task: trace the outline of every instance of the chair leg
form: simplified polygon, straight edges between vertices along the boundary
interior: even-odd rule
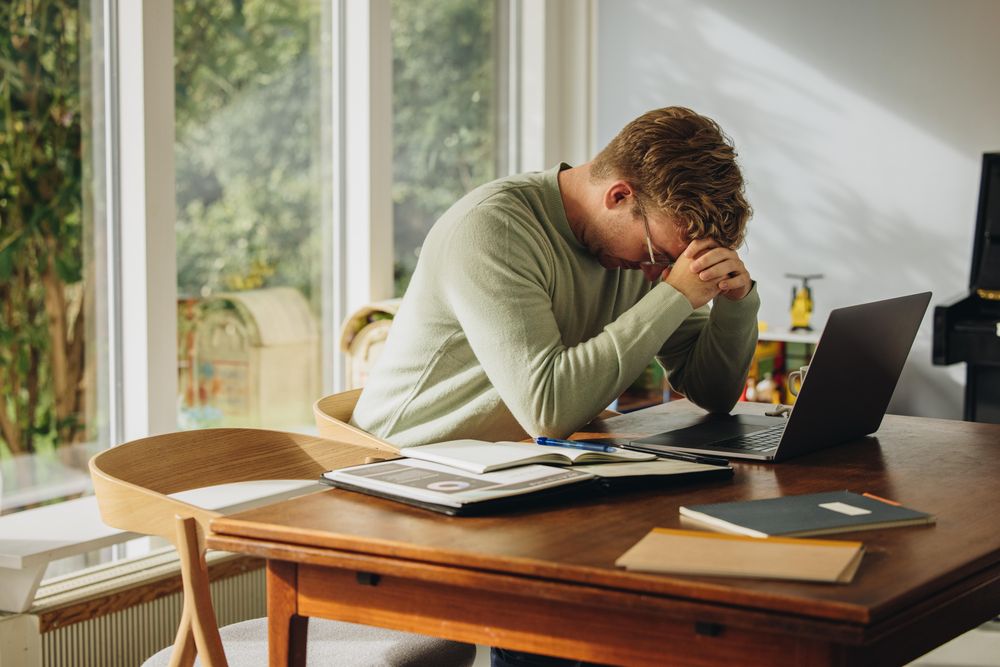
[[[185,598],[185,607],[189,610],[195,645],[203,667],[228,667],[211,599],[207,567],[204,557],[204,552],[199,539],[197,522],[192,518],[177,517],[177,547],[180,557]]]
[[[171,654],[170,661],[168,667],[193,667],[196,654],[196,648],[191,623],[191,617],[186,600],[185,602],[181,620]]]

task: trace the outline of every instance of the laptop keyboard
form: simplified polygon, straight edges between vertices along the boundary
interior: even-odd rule
[[[727,447],[757,452],[762,452],[775,449],[780,441],[786,424],[778,424],[777,425],[749,434],[741,436],[726,443]]]

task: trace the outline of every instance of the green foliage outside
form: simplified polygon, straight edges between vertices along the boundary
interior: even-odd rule
[[[176,0],[175,7],[177,138],[178,284],[181,295],[197,297],[220,291],[280,285],[294,286],[312,298],[320,261],[318,209],[321,188],[318,148],[320,124],[318,32],[319,0],[244,0],[222,1]],[[494,2],[477,0],[397,0],[392,3],[394,181],[393,192],[398,293],[402,293],[416,260],[415,252],[435,219],[466,191],[495,177]]]
[[[493,0],[396,0],[392,1],[394,176],[393,192],[396,294],[401,295],[409,282],[423,238],[435,220],[460,197],[473,188],[496,177],[496,134],[497,128],[494,43],[496,38]]]
[[[33,452],[57,442],[72,442],[83,434],[80,412],[84,390],[84,286],[82,245],[81,104],[81,70],[80,49],[83,27],[80,3],[63,0],[6,0],[0,4],[0,435],[3,441],[0,456]]]
[[[178,419],[181,428],[218,426],[222,417],[210,391],[212,370],[203,366],[195,370],[195,332],[213,309],[233,307],[229,300],[201,301],[214,294],[277,286],[296,287],[319,310],[317,285],[321,253],[320,198],[323,186],[320,166],[321,98],[321,57],[318,47],[322,0],[174,0],[176,130],[175,147],[178,293],[183,302],[178,314],[178,363],[182,401]]]
[[[175,0],[176,165],[178,286],[181,297],[201,297],[218,292],[281,285],[297,287],[309,298],[319,270],[319,139],[320,125],[318,32],[320,0]]]

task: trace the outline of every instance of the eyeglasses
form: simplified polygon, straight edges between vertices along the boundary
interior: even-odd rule
[[[655,252],[651,237],[649,223],[647,218],[644,214],[640,214],[644,225],[645,237],[649,258],[649,262],[640,262],[640,266],[654,267],[661,269],[671,268],[675,262],[674,258],[668,254]]]

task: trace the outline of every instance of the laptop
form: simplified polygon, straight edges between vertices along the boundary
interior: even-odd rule
[[[879,427],[931,297],[930,291],[911,295],[833,310],[823,331],[794,405],[787,418],[750,415],[709,415],[691,418],[664,433],[630,441],[625,447],[656,453],[676,451],[730,458],[777,462],[856,439],[875,432]]]

